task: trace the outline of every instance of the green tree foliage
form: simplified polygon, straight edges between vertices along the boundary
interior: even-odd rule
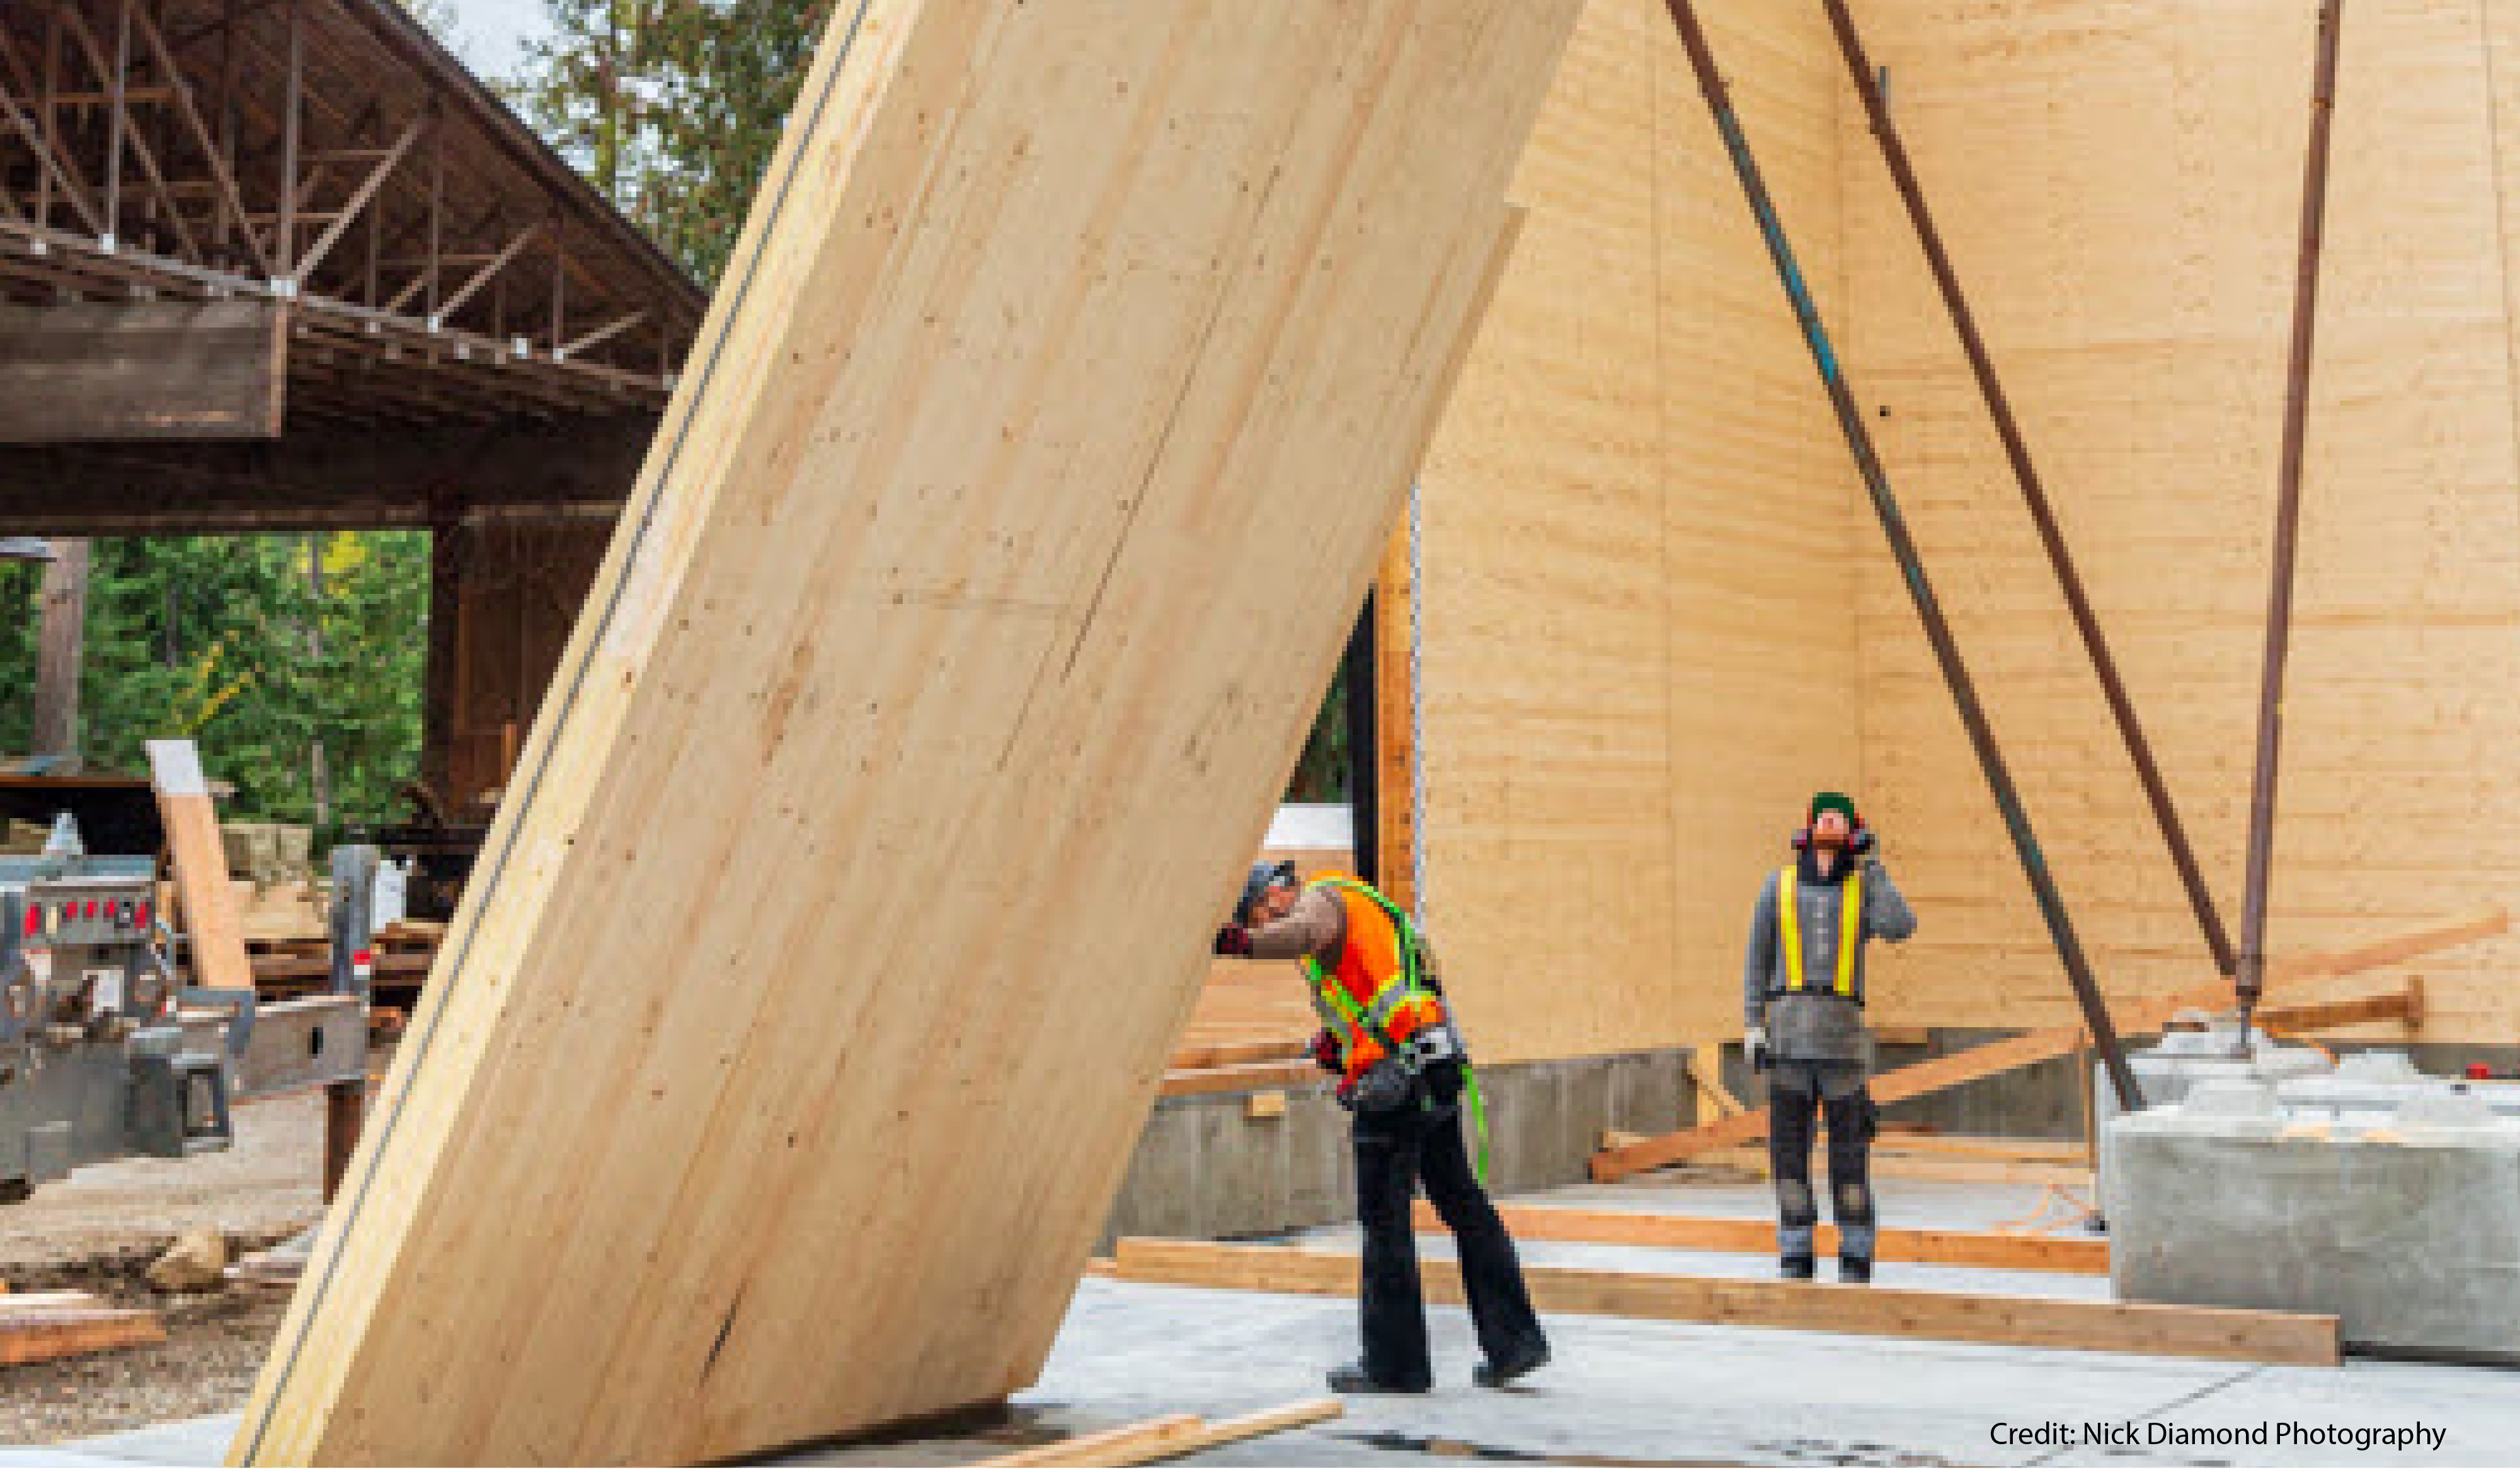
[[[93,543],[81,695],[81,753],[91,769],[144,772],[146,739],[190,736],[201,744],[205,770],[238,788],[222,813],[239,820],[314,821],[314,747],[321,740],[335,822],[390,820],[398,815],[394,789],[417,774],[428,562],[427,532],[382,531],[310,536],[101,540]],[[29,739],[42,566],[0,563],[0,605],[17,612],[0,626],[0,751],[23,752]],[[322,556],[322,596],[307,573],[310,554]]]
[[[704,282],[712,284],[722,270],[832,11],[832,0],[544,0],[552,34],[529,47],[528,60],[509,90],[534,123],[632,218]]]

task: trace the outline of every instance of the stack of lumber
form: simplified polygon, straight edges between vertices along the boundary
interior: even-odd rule
[[[0,1366],[17,1365],[162,1343],[166,1338],[158,1314],[149,1310],[116,1308],[80,1290],[0,1294]]]
[[[1155,7],[1007,0],[871,0],[839,7],[542,711],[231,1452],[243,1463],[677,1463],[720,1459],[1004,1398],[1039,1373],[1206,971],[1209,943],[1298,750],[1517,225],[1506,192],[1582,0],[1179,0]]]

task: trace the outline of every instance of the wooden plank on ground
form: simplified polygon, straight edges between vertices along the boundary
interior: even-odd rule
[[[1189,0],[1126,8],[1081,0],[869,0],[839,6],[542,709],[231,1452],[252,1463],[682,1463],[716,1460],[1001,1398],[1039,1373],[1207,968],[1209,941],[1262,835],[1513,237],[1508,186],[1581,0]]]
[[[1768,1220],[1537,1206],[1500,1206],[1500,1212],[1515,1238],[1771,1255],[1776,1249],[1775,1223]],[[2109,1271],[2108,1244],[2104,1239],[2018,1235],[1994,1232],[1883,1227],[1876,1231],[1876,1256],[1879,1261],[2102,1275]],[[1421,1230],[1440,1229],[1442,1222],[1422,1200],[1417,1207],[1417,1224]],[[1836,1226],[1822,1224],[1818,1248],[1822,1255],[1836,1254]]]
[[[142,1310],[43,1306],[24,1308],[13,1306],[0,1310],[0,1365],[18,1365],[163,1343],[166,1338],[158,1313]]]
[[[1143,1421],[990,1458],[978,1463],[994,1470],[1011,1470],[1014,1467],[1062,1466],[1113,1466],[1142,1462],[1143,1451],[1155,1451],[1186,1445],[1205,1423],[1198,1415],[1183,1413]]]
[[[1335,1397],[1299,1402],[1248,1415],[1212,1421],[1190,1415],[1173,1416],[1040,1447],[979,1462],[986,1467],[1053,1466],[1129,1466],[1181,1457],[1224,1445],[1339,1417],[1345,1404]]]
[[[193,986],[251,992],[254,977],[229,874],[213,800],[202,769],[197,746],[189,739],[146,741],[146,750],[180,902]]]
[[[2337,1318],[2327,1315],[1797,1282],[1705,1277],[1533,1266],[1524,1269],[1539,1311],[1684,1321],[2293,1364],[2333,1365],[2339,1361]],[[1357,1284],[1357,1259],[1349,1254],[1279,1247],[1132,1238],[1120,1240],[1116,1259],[1121,1279],[1154,1283],[1333,1296],[1353,1295]],[[1420,1265],[1428,1299],[1453,1305],[1463,1301],[1458,1269],[1450,1262],[1426,1261]]]
[[[2085,1044],[2085,1028],[2076,1025],[2044,1029],[1880,1074],[1872,1080],[1871,1091],[1876,1102],[1897,1102],[2068,1054]],[[2269,989],[2317,977],[2361,973],[2424,954],[2498,935],[2508,929],[2508,911],[2496,907],[2357,947],[2295,957],[2270,966]],[[1764,1108],[1594,1155],[1591,1173],[1598,1181],[1610,1182],[1700,1153],[1765,1137],[1768,1114]],[[2165,997],[2119,1002],[2112,1009],[2120,1033],[2130,1037],[2159,1030],[2182,1009],[2223,1006],[2230,999],[2228,985],[2219,980]]]
[[[2092,1180],[2092,1170],[2084,1162],[2056,1162],[2039,1159],[1986,1158],[1875,1149],[1868,1163],[1871,1177],[1877,1179],[2027,1184],[2088,1189]],[[1687,1162],[1721,1167],[1766,1177],[1771,1173],[1769,1155],[1765,1147],[1735,1146],[1692,1154]]]

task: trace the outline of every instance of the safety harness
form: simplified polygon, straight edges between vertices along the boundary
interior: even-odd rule
[[[1845,877],[1840,908],[1841,936],[1835,961],[1834,994],[1853,1000],[1855,959],[1862,940],[1863,875],[1859,868]],[[1788,992],[1802,992],[1808,989],[1802,949],[1797,869],[1789,865],[1780,870],[1779,931],[1784,954]]]
[[[1332,971],[1325,969],[1314,956],[1306,955],[1301,962],[1311,986],[1313,1006],[1323,1025],[1348,1048],[1359,1032],[1371,1037],[1392,1060],[1415,1074],[1431,1061],[1458,1060],[1463,1079],[1463,1096],[1476,1142],[1476,1175],[1483,1187],[1488,1176],[1490,1147],[1482,1094],[1475,1073],[1452,1021],[1449,1004],[1423,983],[1421,948],[1416,927],[1408,914],[1368,883],[1348,878],[1324,878],[1316,885],[1354,893],[1374,905],[1393,925],[1399,965],[1366,1003],[1360,1004]],[[1431,1056],[1420,1044],[1423,1028],[1406,1043],[1395,1041],[1387,1027],[1402,1003],[1418,997],[1431,1002],[1443,1010],[1444,1048]]]

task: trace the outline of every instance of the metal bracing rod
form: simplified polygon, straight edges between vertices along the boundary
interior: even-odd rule
[[[2263,992],[2266,932],[2280,738],[2284,667],[2287,654],[2333,112],[2340,45],[2342,0],[2322,0],[2304,177],[2286,404],[2279,457],[2277,501],[2247,854],[2242,931],[2236,988],[2244,1046],[2252,1013]]]
[[[1691,0],[1666,0],[1741,186],[1800,324],[1823,384],[1958,712],[2084,1013],[2094,1047],[2105,1065],[2121,1106],[2132,1112],[2144,1106],[2140,1088],[2130,1068],[2093,975],[2045,860],[2019,794],[1935,596],[1870,438],[1723,82]]]
[[[2011,468],[2178,873],[2219,974],[2235,974],[2235,952],[2084,586],[1985,342],[1929,210],[1909,155],[1892,118],[1878,75],[1867,56],[1846,0],[1822,0],[1843,56],[1962,345]]]

